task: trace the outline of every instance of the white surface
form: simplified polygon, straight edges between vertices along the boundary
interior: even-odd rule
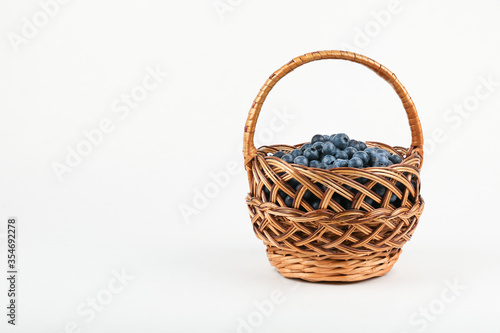
[[[0,4],[0,113],[0,221],[3,234],[8,216],[18,216],[20,267],[18,327],[7,326],[4,305],[1,315],[1,332],[237,332],[241,319],[254,325],[239,332],[499,332],[499,284],[498,157],[500,84],[464,117],[446,113],[457,104],[471,101],[482,79],[489,76],[500,83],[499,1],[404,1],[385,27],[377,30],[372,12],[388,9],[388,1],[355,2],[333,1],[220,1],[233,7],[220,18],[212,1],[70,1],[15,53],[7,34],[20,34],[24,17],[31,17],[41,10],[37,1],[7,1]],[[354,284],[316,284],[285,280],[268,264],[262,244],[254,237],[243,198],[248,190],[240,152],[243,127],[251,102],[269,74],[294,57],[313,50],[349,48],[379,61],[398,75],[417,105],[428,143],[441,130],[447,138],[427,149],[422,176],[426,208],[417,231],[392,272],[384,277]],[[402,106],[388,84],[361,66],[339,61],[323,61],[302,67],[277,85],[265,105],[256,131],[273,133],[260,143],[301,143],[316,133],[346,132],[357,139],[381,141],[396,145],[410,145],[410,133]],[[115,127],[60,183],[51,164],[64,161],[68,146],[74,148],[85,139],[81,131],[94,129],[107,117]],[[169,74],[129,115],[113,112],[112,103],[137,87],[156,66]],[[181,205],[192,205],[194,193],[212,182],[211,173],[219,173],[236,163],[240,168],[199,213],[186,220],[180,213]],[[91,298],[109,296],[108,286],[119,288],[112,272],[123,270],[133,277],[94,317],[86,302]],[[424,324],[418,312],[430,306],[440,313]],[[0,238],[1,277],[6,270],[5,238]],[[284,127],[269,125],[285,111],[292,115]],[[453,298],[447,286],[455,280],[466,287]],[[278,301],[273,310],[258,310],[254,302],[267,302]],[[0,304],[6,304],[6,279],[0,281]],[[357,35],[368,28],[374,29],[364,46]]]

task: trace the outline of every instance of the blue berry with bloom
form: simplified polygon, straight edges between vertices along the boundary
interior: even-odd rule
[[[325,142],[322,147],[322,153],[325,155],[334,155],[338,150],[332,142],[328,141],[329,142]]]
[[[398,155],[397,154],[393,154],[389,159],[391,159],[389,160],[395,164],[398,164],[402,162],[402,158]]]
[[[321,162],[325,164],[325,165],[329,165],[334,163],[335,159],[335,157],[331,155],[326,155],[322,158]]]
[[[323,148],[324,142],[318,142],[314,143],[312,147],[318,151],[320,153],[321,153]]]
[[[360,158],[363,162],[364,165],[368,165],[370,161],[370,156],[364,151],[358,151],[353,154],[353,158]]]
[[[352,147],[346,147],[343,151],[347,153],[349,159],[353,157],[354,153],[357,152],[356,148]]]
[[[325,140],[324,135],[318,134],[317,134],[312,137],[311,142],[313,144],[317,142],[324,142]]]
[[[294,161],[294,157],[288,154],[284,155],[280,158],[283,160],[288,163],[292,163]]]
[[[356,141],[358,140],[350,139],[348,143],[348,147],[354,147],[357,151],[361,150],[361,147],[360,142]]]
[[[299,157],[297,156],[302,156],[303,154],[301,150],[299,149],[296,149],[292,150],[289,154],[294,158]]]
[[[388,156],[382,153],[375,155],[374,159],[373,160],[373,166],[376,167],[386,167],[388,166],[390,162]]]
[[[347,160],[349,159],[348,154],[347,152],[339,150],[339,151],[336,152],[335,157],[336,159],[340,159]]]
[[[315,148],[311,147],[311,148],[306,149],[303,154],[303,156],[307,158],[310,161],[314,160],[318,160],[319,158],[319,153]]]
[[[332,141],[337,148],[341,149],[345,149],[348,145],[349,141],[349,137],[344,133],[338,133],[340,134],[336,134]]]
[[[302,145],[300,149],[303,151],[305,151],[307,149],[312,147],[312,144],[310,143],[304,143],[306,144]]]
[[[334,167],[338,168],[339,167],[348,167],[348,161],[344,159],[336,159],[334,163]]]
[[[359,168],[357,169],[363,168],[364,163],[363,162],[360,158],[354,157],[348,161],[348,166],[354,168]]]
[[[275,153],[274,152],[273,156],[279,158],[280,158],[286,154],[286,153],[282,151],[279,151]]]
[[[306,167],[309,166],[309,162],[307,158],[304,156],[298,156],[294,159],[293,163],[296,164],[306,166]]]
[[[320,166],[320,164],[321,162],[317,160],[310,160],[309,165],[309,167],[319,168]]]

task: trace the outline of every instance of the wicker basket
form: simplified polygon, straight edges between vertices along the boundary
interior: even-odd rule
[[[311,281],[357,281],[383,275],[390,271],[400,255],[402,247],[411,237],[416,227],[424,206],[420,193],[420,171],[423,159],[423,140],[421,126],[415,106],[406,90],[393,73],[383,66],[365,56],[343,51],[321,51],[306,54],[294,59],[272,74],[261,89],[250,110],[244,132],[244,154],[250,189],[246,199],[255,235],[266,244],[269,261],[283,276]],[[275,145],[255,148],[253,140],[256,123],[264,101],[273,86],[282,78],[296,68],[306,63],[324,59],[341,59],[359,63],[369,68],[390,83],[402,101],[408,117],[412,135],[411,148],[395,147],[375,142],[367,142],[368,146],[381,147],[401,156],[404,162],[386,167],[375,167],[362,169],[340,168],[326,170],[289,164],[267,154],[282,150],[289,151],[302,146]],[[315,211],[303,197],[307,190],[321,200],[319,208]],[[282,191],[293,198],[293,208],[287,207],[278,192]],[[297,191],[286,183],[292,179],[303,185]],[[386,188],[384,196],[379,196],[372,188],[377,185]],[[393,193],[399,198],[393,205],[389,202]]]

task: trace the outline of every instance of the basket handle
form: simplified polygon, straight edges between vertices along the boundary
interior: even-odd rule
[[[339,59],[346,60],[361,64],[372,70],[380,76],[392,86],[400,98],[407,114],[412,135],[411,152],[417,152],[423,160],[423,136],[420,122],[416,108],[411,98],[405,88],[393,73],[385,67],[373,60],[362,55],[345,51],[319,51],[308,53],[293,59],[271,75],[264,84],[254,101],[248,115],[244,130],[244,141],[243,152],[245,159],[245,168],[249,170],[251,160],[257,155],[257,150],[254,145],[254,136],[257,120],[264,102],[267,96],[276,83],[286,75],[298,67],[313,61],[325,59]]]

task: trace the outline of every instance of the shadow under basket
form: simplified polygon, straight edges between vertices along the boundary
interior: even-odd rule
[[[412,237],[425,204],[420,195],[420,171],[423,159],[423,141],[421,128],[415,106],[405,89],[393,74],[387,69],[369,58],[349,52],[337,51],[320,51],[297,57],[277,71],[267,80],[254,102],[245,126],[244,149],[245,162],[250,188],[246,200],[255,234],[266,245],[269,262],[285,277],[311,281],[358,281],[383,275],[390,271],[401,253],[403,245]],[[265,98],[273,86],[285,75],[306,62],[323,59],[342,59],[360,63],[373,70],[391,84],[401,99],[408,116],[412,137],[411,148],[393,147],[377,142],[365,142],[370,147],[380,147],[400,156],[404,160],[399,164],[394,164],[388,167],[375,167],[359,169],[345,167],[327,170],[291,164],[271,155],[278,151],[290,151],[303,145],[280,145],[266,146],[256,149],[252,143],[257,119]],[[288,195],[294,200],[291,207],[286,206],[284,199]]]

